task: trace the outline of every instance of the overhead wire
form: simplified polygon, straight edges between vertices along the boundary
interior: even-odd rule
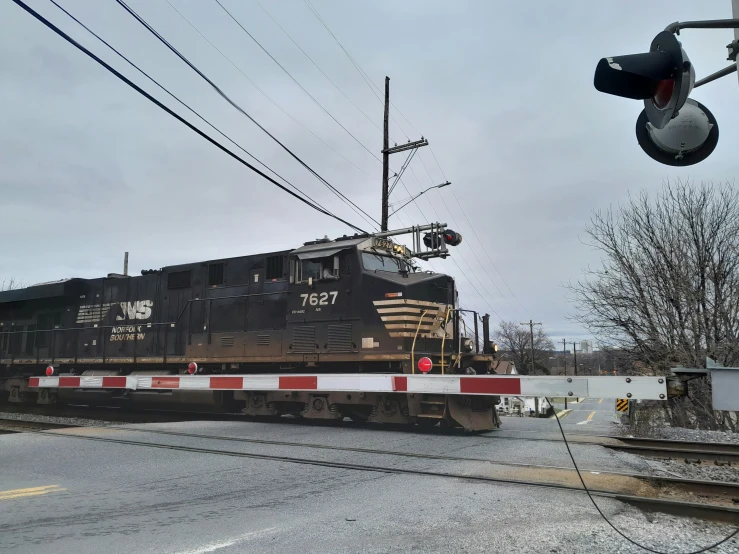
[[[166,88],[157,81],[104,39],[86,25],[62,6],[54,0],[48,0],[79,25],[111,50],[154,84],[188,110],[206,124],[234,145],[260,165],[318,206],[324,209],[326,208],[285,178],[266,165],[206,119],[199,113]]]
[[[341,43],[337,37],[331,30],[323,19],[318,11],[309,0],[304,0],[304,2],[308,8],[326,30],[332,37],[368,86],[373,94],[382,105],[384,105],[384,101],[379,94],[375,92],[375,88],[382,95],[382,91],[372,81],[366,73]],[[391,113],[390,117],[395,123],[408,140],[410,139]]]
[[[262,4],[259,0],[253,0],[301,52],[346,99],[378,130],[382,131],[379,125],[374,122],[371,117],[358,106],[326,73],[297,42],[293,38]]]
[[[304,0],[309,9],[332,37],[360,74],[372,91],[376,98],[382,102],[381,98],[375,91],[381,92],[378,86],[368,77],[364,71],[354,59],[331,30],[312,4],[310,0]],[[459,207],[473,234],[482,248],[491,264],[509,292],[523,309],[528,313],[525,307],[517,297],[502,275],[500,271],[477,234],[456,195],[452,189],[452,193]],[[413,130],[421,134],[410,121],[397,107],[393,102],[389,102]],[[406,137],[408,137],[408,135],[394,117],[391,112],[390,116]],[[446,182],[447,179],[435,155],[429,146],[433,156]],[[494,285],[499,291],[502,297],[507,299],[505,295],[499,290],[496,283],[488,273],[488,277]],[[511,307],[520,315],[520,313],[511,303]],[[419,159],[424,166],[422,156],[419,154]],[[487,272],[480,261],[481,268]]]
[[[382,93],[379,88],[372,81],[358,63],[343,45],[341,42],[321,16],[317,9],[313,5],[310,0],[304,0],[304,2],[308,8],[329,34],[334,40],[342,51],[346,56],[355,68],[372,92],[375,97],[382,103],[384,102],[378,94],[378,92]],[[399,115],[415,130],[418,131],[412,124],[397,108],[391,101],[391,105],[397,109]],[[409,138],[407,133],[403,129],[403,128],[393,116],[391,112],[390,116],[391,118],[406,137]],[[502,293],[495,282],[492,279],[489,274],[486,274],[496,288],[501,296],[507,300],[506,295]],[[411,196],[412,196],[403,182],[401,181],[406,191]],[[478,261],[485,272],[484,267],[478,257]],[[478,238],[478,242],[480,242],[475,231],[473,229],[473,234]],[[423,212],[419,209],[419,211],[423,217]],[[511,305],[512,308],[517,312],[516,308]],[[414,200],[414,204],[418,207],[418,205]],[[450,214],[452,212],[447,208]],[[501,316],[495,312],[498,317]],[[419,155],[419,159],[423,160],[422,159]],[[489,253],[487,258],[490,258]],[[377,92],[374,92],[376,88]],[[500,276],[500,272],[498,271],[498,272]],[[479,283],[482,285],[482,282]],[[420,180],[419,185],[420,187]],[[474,255],[474,249],[473,252]],[[470,268],[471,271],[471,265]]]
[[[13,0],[13,2],[62,38],[67,41],[147,99],[228,155],[279,188],[310,207],[360,232],[365,231],[325,209],[321,208],[288,188],[260,170],[196,127],[125,76],[36,11],[21,0]]]
[[[374,180],[375,177],[337,150],[308,127],[288,112],[255,82],[227,55],[200,31],[197,26],[193,23],[179,10],[169,0],[165,0],[176,13],[195,31],[228,62],[259,92],[273,105],[287,117],[305,130],[328,148],[355,168],[363,173]]]
[[[462,269],[457,262],[454,256],[450,256],[449,258],[457,268],[459,270],[459,274],[463,276],[472,287],[480,298],[487,306],[500,320],[504,319],[494,307],[490,303],[485,296],[482,295],[479,290],[472,281]],[[417,202],[417,198],[413,198],[412,202],[418,210],[423,219],[429,220],[424,214]],[[431,206],[438,220],[440,221],[439,216],[432,204]],[[474,272],[470,271],[478,280],[478,281],[482,287],[482,283]],[[401,182],[406,191],[410,196],[410,193],[405,184]],[[467,263],[462,256],[460,258]]]
[[[365,145],[335,117],[298,81],[292,75],[252,34],[234,17],[228,9],[224,7],[220,0],[214,0],[229,17],[256,43],[259,48],[273,60],[294,83],[308,96],[314,101],[319,108],[323,111],[356,142],[374,158],[380,163],[383,161],[371,150]],[[123,0],[117,0],[120,4]]]
[[[407,157],[398,173],[394,177],[395,179],[393,183],[389,188],[388,195],[392,193],[397,184],[400,179],[418,150],[418,148],[413,148]]]
[[[492,307],[491,303],[480,292],[469,277],[466,272],[464,272],[457,262],[454,255],[450,257],[450,258],[459,271],[470,284],[481,299],[498,318],[502,320],[504,319],[496,309]],[[459,257],[467,266],[470,274],[474,275],[480,285],[490,297],[491,295],[475,272],[473,271],[471,266],[461,254]],[[427,199],[438,221],[442,220],[432,203]],[[427,219],[423,214],[423,212],[417,202],[417,197],[413,199],[413,203],[424,218]],[[412,167],[410,167],[411,173],[414,177],[421,188],[420,182],[415,174]],[[410,192],[407,187],[403,184],[406,191],[410,194]]]
[[[480,245],[488,260],[493,267],[503,283],[509,291],[511,295],[526,313],[530,314],[530,313],[518,298],[505,279],[490,255],[484,244],[480,239],[474,227],[468,217],[462,205],[452,188],[451,192],[463,216],[468,224],[470,229]],[[445,181],[446,177],[432,148],[429,145],[429,150]],[[422,157],[419,156],[419,158],[430,177],[430,174],[423,161]]]
[[[502,298],[504,298],[510,306],[519,317],[523,318],[523,316],[513,304],[509,301],[507,297],[500,288],[487,270],[482,262],[478,256],[474,248],[471,248],[470,250],[488,279],[491,282]],[[471,223],[464,212],[458,200],[457,201],[461,211],[466,219],[470,229],[480,245],[484,248],[484,246],[482,242],[479,238]],[[453,224],[459,228],[450,208],[449,207],[443,197],[441,197],[442,203],[449,213]],[[419,160],[421,163],[432,184],[434,183],[433,177],[431,175],[421,156],[419,156]],[[430,199],[429,201],[430,205],[431,203]],[[504,283],[506,281],[503,279]],[[420,180],[419,183],[420,186]],[[455,197],[456,200],[456,194]]]
[[[335,187],[319,174],[296,154],[291,150],[232,99],[185,56],[170,43],[157,31],[137,13],[122,0],[114,0],[161,42],[204,80],[225,100],[234,108],[246,117],[280,146],[293,158],[357,212],[362,214],[379,225],[379,223],[370,215],[349,199]]]

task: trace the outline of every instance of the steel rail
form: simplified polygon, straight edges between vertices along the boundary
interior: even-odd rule
[[[78,439],[185,452],[245,458],[358,471],[421,476],[462,480],[472,482],[506,484],[553,489],[574,492],[585,492],[581,487],[508,478],[502,478],[403,468],[329,461],[313,459],[223,450],[122,439],[118,439],[47,431],[36,431],[35,433],[49,437]],[[732,506],[699,503],[628,495],[604,490],[590,489],[594,496],[618,500],[649,511],[658,511],[678,515],[694,517],[736,525],[739,525],[739,509]]]

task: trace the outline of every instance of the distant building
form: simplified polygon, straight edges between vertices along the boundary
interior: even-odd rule
[[[493,369],[496,374],[503,375],[513,375],[518,374],[515,365],[514,361],[502,360],[498,360],[493,364]]]
[[[593,345],[592,341],[586,340],[584,340],[580,342],[580,349],[582,353],[588,354],[592,354],[593,352]]]

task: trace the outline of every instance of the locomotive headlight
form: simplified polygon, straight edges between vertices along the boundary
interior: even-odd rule
[[[474,345],[472,339],[469,338],[465,338],[463,342],[463,346],[465,351],[468,352],[472,352]]]

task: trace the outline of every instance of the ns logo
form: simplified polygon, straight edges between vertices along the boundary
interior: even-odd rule
[[[121,302],[119,303],[122,313],[116,314],[116,320],[121,321],[128,319],[129,320],[145,320],[150,318],[152,314],[153,300],[138,300],[140,301],[128,302]]]

